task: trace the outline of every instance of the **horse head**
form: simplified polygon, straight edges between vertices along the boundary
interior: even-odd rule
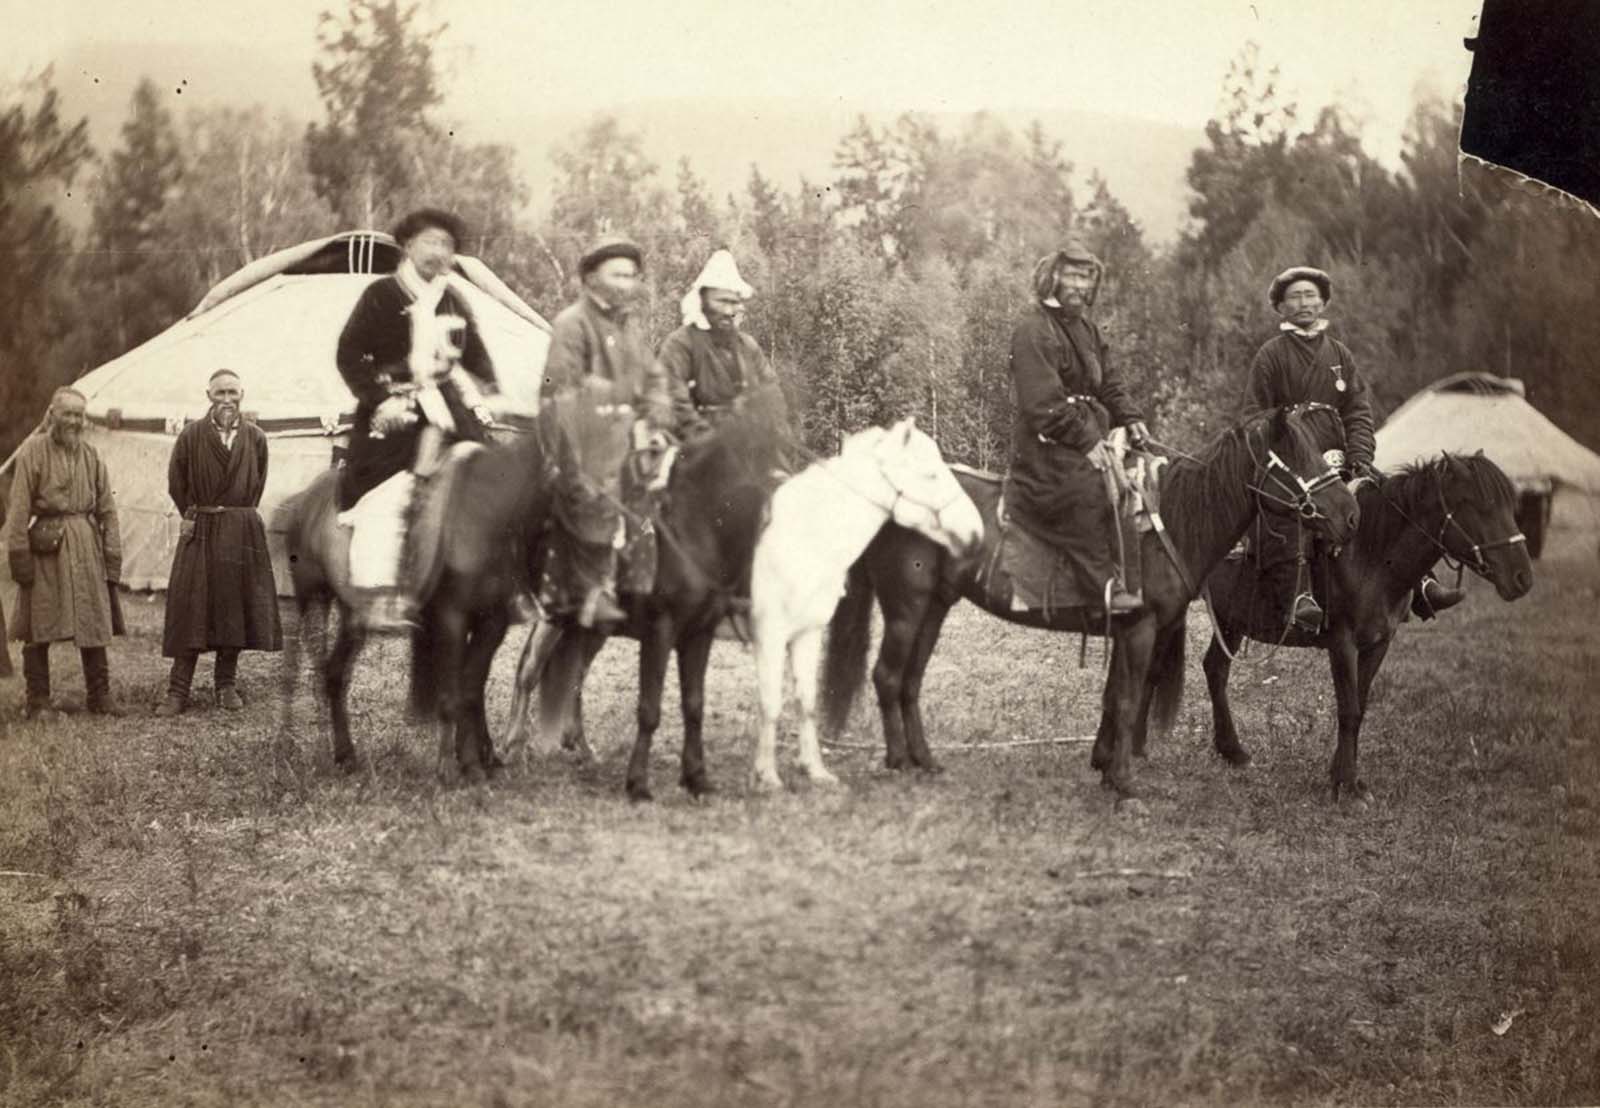
[[[1312,531],[1340,545],[1353,537],[1359,523],[1359,507],[1328,454],[1345,450],[1343,424],[1336,410],[1325,404],[1309,403],[1275,409],[1268,424],[1265,456],[1258,456],[1254,490],[1264,510],[1271,514],[1298,515]]]
[[[1528,593],[1533,583],[1532,564],[1524,536],[1518,529],[1516,518],[1517,493],[1507,475],[1480,451],[1470,456],[1445,455],[1434,465],[1441,523],[1436,541],[1453,559],[1492,583],[1503,600],[1512,601]]]
[[[847,441],[844,456],[869,450],[868,458],[884,491],[887,510],[893,522],[923,535],[945,547],[958,558],[979,546],[984,535],[981,514],[950,471],[933,439],[915,427],[914,419],[907,418],[864,439],[854,435]]]

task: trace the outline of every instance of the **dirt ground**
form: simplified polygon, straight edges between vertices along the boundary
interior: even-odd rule
[[[1014,629],[964,606],[953,616],[926,683],[930,725],[949,772],[937,778],[885,774],[871,750],[829,749],[843,787],[768,795],[748,791],[754,667],[737,643],[717,644],[709,687],[709,758],[720,794],[696,803],[675,789],[678,727],[670,722],[655,746],[656,803],[631,806],[620,792],[632,721],[635,648],[609,645],[588,685],[594,767],[549,748],[524,753],[488,787],[438,788],[427,734],[404,717],[400,644],[368,650],[352,700],[363,771],[336,774],[307,680],[301,683],[298,732],[279,743],[275,657],[246,655],[244,713],[209,708],[209,661],[196,682],[201,705],[173,723],[149,716],[163,686],[159,599],[128,597],[133,633],[112,650],[116,689],[140,714],[110,722],[75,711],[48,727],[20,721],[20,678],[0,689],[0,1104],[526,1105],[1589,1104],[1600,1102],[1600,645],[1595,629],[1600,573],[1592,537],[1555,535],[1530,596],[1509,606],[1476,581],[1466,604],[1434,623],[1405,626],[1376,685],[1361,756],[1376,802],[1363,812],[1333,806],[1326,787],[1334,724],[1326,662],[1318,653],[1260,650],[1235,674],[1235,704],[1255,765],[1232,771],[1213,756],[1199,658],[1207,623],[1194,609],[1187,694],[1177,729],[1137,769],[1149,793],[1144,816],[1117,815],[1078,744],[994,745],[1093,733],[1103,655],[1097,642],[1079,670],[1077,638]],[[515,628],[493,674],[491,721],[503,722],[520,630]],[[58,702],[82,707],[77,660],[57,652]],[[847,740],[876,744],[879,725],[862,706]]]

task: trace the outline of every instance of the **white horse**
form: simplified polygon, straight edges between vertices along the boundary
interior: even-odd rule
[[[885,524],[890,521],[923,534],[960,557],[978,546],[983,537],[982,517],[942,459],[937,445],[908,418],[887,429],[871,428],[848,436],[839,455],[813,464],[778,487],[770,502],[769,517],[754,550],[751,589],[751,627],[758,672],[760,722],[752,774],[757,789],[782,789],[776,765],[776,727],[783,705],[785,659],[790,660],[800,706],[799,763],[813,784],[838,783],[821,759],[815,718],[821,638],[843,592],[848,570]]]

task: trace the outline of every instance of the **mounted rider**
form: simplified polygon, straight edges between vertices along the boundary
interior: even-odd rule
[[[395,273],[375,280],[362,294],[340,334],[336,365],[358,402],[337,489],[342,521],[355,527],[351,542],[351,580],[370,594],[363,621],[375,628],[409,625],[416,603],[401,573],[414,487],[413,472],[426,476],[437,466],[444,443],[453,440],[487,441],[496,386],[494,368],[454,269],[456,250],[466,235],[461,221],[448,212],[430,208],[410,212],[393,231],[404,256]]]
[[[662,342],[656,357],[673,396],[672,430],[686,442],[704,434],[729,415],[752,389],[778,383],[768,358],[754,339],[740,330],[747,302],[756,290],[741,277],[732,253],[725,248],[714,251],[680,302],[683,324]]]
[[[649,351],[636,304],[643,267],[642,249],[624,236],[607,236],[595,243],[581,258],[578,271],[583,288],[577,300],[556,315],[541,393],[541,419],[557,453],[557,535],[551,544],[542,604],[550,614],[573,617],[584,628],[616,623],[625,618],[617,592],[618,555],[627,535],[622,506],[622,470],[631,450],[672,427],[674,403],[663,370]]]
[[[1331,451],[1329,459],[1356,491],[1362,481],[1379,477],[1372,465],[1375,450],[1374,415],[1369,387],[1349,347],[1329,333],[1324,311],[1331,300],[1331,277],[1322,270],[1303,265],[1288,268],[1273,279],[1268,291],[1269,301],[1280,316],[1279,333],[1262,344],[1252,362],[1241,411],[1245,415],[1285,405],[1313,402],[1328,404],[1339,412],[1345,430],[1346,446],[1344,452]],[[1293,523],[1275,526],[1263,519],[1256,554],[1263,575],[1277,593],[1292,597],[1286,618],[1302,631],[1314,634],[1322,628],[1325,613],[1313,597],[1307,570],[1309,541]],[[1462,600],[1463,592],[1443,586],[1429,574],[1414,591],[1413,610],[1427,617]]]
[[[1143,601],[1127,590],[1117,562],[1117,520],[1102,471],[1111,463],[1103,441],[1113,427],[1126,427],[1134,446],[1142,446],[1148,435],[1142,416],[1109,358],[1109,347],[1087,313],[1095,300],[1104,272],[1104,265],[1076,238],[1038,261],[1032,277],[1034,303],[1015,325],[1009,365],[1017,399],[1010,470],[1005,495],[1019,522],[1061,554],[1074,573],[1081,594],[1098,598],[1111,616],[1139,611]]]

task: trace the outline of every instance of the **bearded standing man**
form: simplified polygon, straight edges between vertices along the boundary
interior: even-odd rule
[[[173,660],[166,697],[155,713],[160,717],[176,716],[187,707],[199,653],[215,651],[214,688],[219,707],[237,711],[245,704],[236,684],[240,650],[281,650],[281,626],[265,528],[257,510],[268,475],[267,437],[257,426],[241,419],[243,385],[238,375],[224,368],[211,375],[206,392],[210,405],[207,416],[186,426],[178,436],[169,462],[169,494],[183,518],[167,591],[163,654]]]
[[[12,485],[3,533],[11,574],[19,588],[12,619],[12,638],[22,643],[25,688],[24,717],[32,719],[51,715],[49,649],[53,642],[70,641],[80,650],[90,713],[119,716],[124,712],[111,695],[107,647],[113,634],[124,633],[114,591],[121,569],[120,531],[109,474],[94,448],[81,440],[86,420],[86,397],[73,388],[61,388],[52,397],[46,428],[28,438],[15,457]]]

